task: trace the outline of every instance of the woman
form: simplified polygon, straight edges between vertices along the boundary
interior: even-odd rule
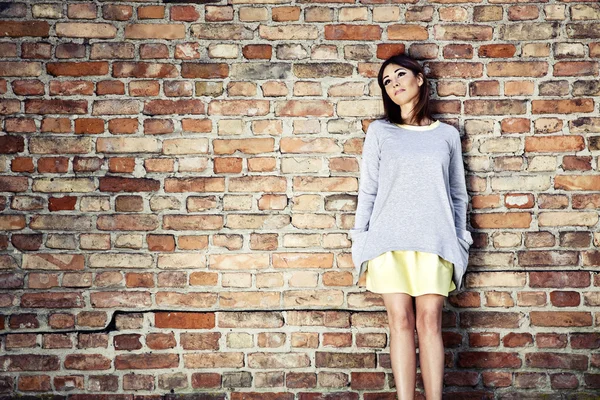
[[[363,148],[358,197],[354,228],[350,230],[352,241],[352,257],[359,276],[366,269],[366,284],[369,291],[382,294],[390,329],[390,356],[398,398],[402,400],[414,400],[416,375],[415,326],[418,337],[421,374],[427,400],[442,399],[444,364],[444,350],[441,331],[442,307],[449,292],[461,289],[470,246],[473,242],[470,232],[466,230],[466,213],[468,201],[459,132],[452,126],[433,119],[430,112],[428,81],[420,64],[404,53],[392,57],[383,63],[378,74],[378,82],[383,94],[384,118],[373,121],[368,128]]]

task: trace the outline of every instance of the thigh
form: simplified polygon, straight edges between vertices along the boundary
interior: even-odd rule
[[[396,322],[402,324],[407,322],[409,323],[414,322],[415,311],[414,306],[414,298],[406,293],[384,293],[382,295],[388,316],[389,322],[392,323]]]
[[[444,301],[446,297],[442,295],[436,294],[424,294],[426,295],[416,296],[415,301],[416,315],[419,320],[424,318],[436,320],[441,317]]]
[[[415,306],[417,313],[421,310],[426,311],[433,311],[437,310],[441,313],[446,297],[438,294],[426,294],[419,296],[415,297]]]
[[[414,310],[415,304],[415,298],[405,293],[383,293],[381,295],[383,299],[385,307],[389,311],[401,310],[405,310],[409,309]]]

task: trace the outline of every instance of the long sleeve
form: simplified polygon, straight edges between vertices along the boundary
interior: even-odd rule
[[[472,242],[471,236],[466,227],[466,217],[468,202],[468,197],[462,153],[462,147],[459,133],[456,131],[453,139],[450,158],[449,173],[450,189],[454,210],[455,227],[458,236],[468,242]]]
[[[375,130],[374,122],[372,122],[367,129],[367,133],[363,146],[357,204],[354,227],[349,234],[365,231],[369,228],[369,222],[378,189],[378,181],[380,157],[380,151],[378,139]]]

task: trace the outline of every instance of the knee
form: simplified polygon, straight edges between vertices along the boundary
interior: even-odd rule
[[[394,310],[388,313],[388,321],[391,333],[396,332],[410,331],[414,332],[415,326],[415,318],[413,312],[410,310]]]
[[[418,333],[427,334],[436,334],[441,332],[441,311],[437,310],[432,310],[426,309],[420,311],[417,316],[416,327]]]

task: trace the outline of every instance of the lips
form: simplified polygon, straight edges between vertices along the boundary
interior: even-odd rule
[[[404,89],[400,89],[396,91],[395,94],[397,94],[403,91],[404,91]]]

